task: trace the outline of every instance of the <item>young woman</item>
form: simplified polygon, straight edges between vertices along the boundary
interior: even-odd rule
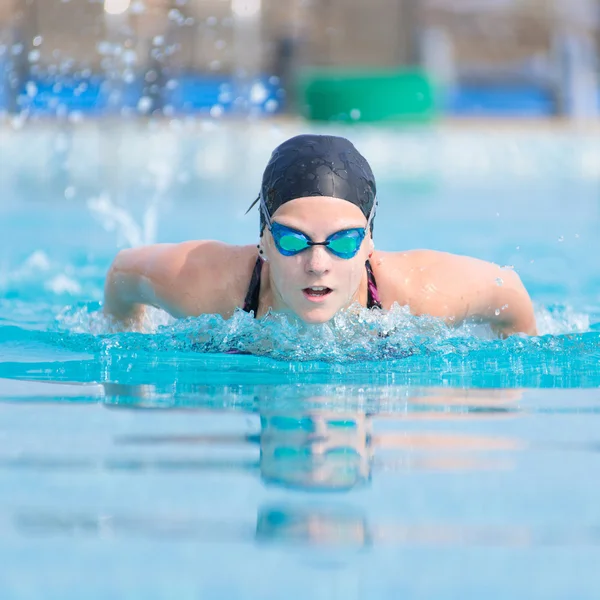
[[[334,136],[300,135],[285,142],[275,149],[264,173],[258,202],[260,209],[260,241],[259,245],[233,246],[215,241],[192,241],[179,244],[162,244],[120,251],[114,261],[106,278],[104,311],[125,329],[135,329],[141,325],[146,304],[158,307],[177,317],[219,314],[228,319],[238,307],[260,318],[269,310],[293,313],[308,323],[322,323],[330,320],[337,312],[357,303],[367,307],[388,309],[395,303],[408,306],[413,314],[436,316],[455,326],[469,318],[489,323],[500,336],[507,336],[519,332],[536,335],[536,323],[530,298],[516,272],[477,259],[428,250],[385,252],[375,250],[372,234],[377,205],[375,180],[369,164],[348,140]]]

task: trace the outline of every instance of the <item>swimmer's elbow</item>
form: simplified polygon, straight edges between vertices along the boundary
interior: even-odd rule
[[[508,337],[515,334],[521,333],[532,336],[537,336],[537,325],[532,301],[517,272],[511,271],[509,275],[504,275],[504,285],[498,288],[497,297],[494,303],[494,312],[493,329],[502,337]]]
[[[168,245],[123,250],[118,253],[113,262],[106,277],[104,300],[104,313],[129,328],[139,329],[145,313],[145,307],[149,306],[163,310],[176,318],[187,316],[190,312],[181,306],[179,287],[173,277],[173,270],[169,264],[169,256],[164,251]]]
[[[132,250],[122,250],[116,256],[107,274],[105,282],[103,310],[105,315],[112,319],[117,325],[129,329],[138,329],[145,311],[144,306],[145,302],[141,287],[142,275],[132,266]]]

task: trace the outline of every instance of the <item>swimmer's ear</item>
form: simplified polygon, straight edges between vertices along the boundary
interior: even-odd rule
[[[268,258],[267,257],[264,253],[264,250],[260,244],[258,244],[257,247],[259,256],[264,262],[268,262]]]

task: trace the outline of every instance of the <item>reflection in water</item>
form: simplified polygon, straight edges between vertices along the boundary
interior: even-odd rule
[[[306,489],[344,490],[363,484],[370,480],[372,469],[373,450],[370,418],[360,413],[336,413],[328,411],[306,413],[261,413],[260,456],[261,476],[265,482]]]
[[[89,454],[90,448],[82,447],[80,452],[55,452],[50,445],[44,454],[23,452],[0,455],[0,468],[19,471],[68,471],[70,480],[88,474],[104,475],[127,473],[143,478],[148,474],[158,474],[160,485],[170,486],[170,477],[181,473],[201,500],[205,492],[204,473],[252,474],[268,485],[311,491],[340,492],[363,488],[376,478],[426,471],[439,472],[510,469],[525,445],[516,439],[464,433],[461,429],[479,418],[493,423],[523,415],[519,391],[408,390],[404,388],[360,388],[341,386],[309,386],[311,394],[292,386],[252,386],[253,397],[248,399],[249,389],[233,389],[218,396],[210,389],[211,404],[189,397],[182,407],[163,391],[157,398],[149,387],[141,391],[127,387],[107,389],[106,406],[119,410],[168,407],[169,414],[183,407],[189,412],[177,419],[177,434],[165,430],[172,421],[144,417],[141,413],[132,413],[127,426],[128,434],[109,438],[111,445],[99,455]],[[160,539],[190,540],[202,543],[226,542],[366,549],[381,545],[444,547],[471,546],[523,547],[528,546],[600,545],[597,530],[466,523],[425,517],[422,521],[404,520],[401,516],[384,518],[355,506],[343,506],[344,496],[336,496],[336,506],[327,503],[332,497],[320,496],[303,505],[298,494],[294,502],[259,504],[255,518],[241,518],[236,510],[231,517],[214,518],[208,507],[206,514],[155,513],[149,506],[133,513],[56,510],[17,510],[10,522],[20,536],[152,537]],[[254,417],[247,432],[225,429],[222,411]],[[145,422],[162,428],[159,434],[148,435]],[[181,423],[188,429],[181,435]],[[109,419],[110,436],[114,430]]]
[[[363,547],[372,545],[373,541],[372,536],[373,530],[364,514],[354,509],[346,508],[313,508],[309,509],[289,504],[282,506],[264,506],[259,510],[256,527],[256,537],[257,541],[268,543],[286,543],[303,544],[313,546],[342,546]]]
[[[494,420],[517,417],[521,414],[516,404],[520,395],[513,390],[482,392],[451,390],[408,390],[404,388],[359,388],[341,386],[309,386],[313,394],[309,396],[304,388],[280,386],[255,386],[254,391],[263,393],[253,397],[251,406],[231,407],[239,398],[240,390],[230,390],[235,399],[220,396],[223,406],[218,412],[213,404],[190,414],[190,427],[203,430],[210,417],[219,429],[225,407],[234,413],[258,416],[259,430],[245,433],[211,431],[198,433],[146,435],[142,433],[116,436],[107,456],[90,456],[86,453],[61,455],[51,451],[36,455],[25,452],[0,455],[0,467],[19,470],[122,471],[201,472],[205,471],[257,473],[265,484],[314,491],[345,491],[367,485],[378,472],[497,470],[513,468],[514,452],[524,447],[518,440],[460,433],[456,429],[463,422],[474,419]],[[140,390],[119,386],[107,390],[106,405],[119,410],[144,407],[158,408],[166,400],[162,394],[152,406],[152,395],[138,396]],[[446,421],[446,432],[426,429]],[[136,419],[131,421],[133,427],[145,421]],[[178,409],[170,406],[168,413]],[[386,409],[374,410],[377,405]]]
[[[600,531],[595,527],[547,527],[509,524],[501,525],[470,525],[436,521],[410,523],[399,520],[369,520],[363,512],[351,507],[325,507],[309,508],[289,503],[277,506],[265,505],[259,507],[255,521],[237,518],[222,520],[209,516],[182,516],[79,513],[42,511],[17,511],[10,522],[18,534],[27,537],[87,537],[104,539],[119,538],[149,538],[212,544],[217,543],[253,543],[312,547],[366,549],[379,546],[470,547],[498,547],[502,548],[600,546]]]
[[[359,411],[374,415],[394,414],[413,419],[418,418],[423,411],[427,418],[432,419],[436,413],[446,420],[455,414],[476,416],[490,413],[510,415],[521,410],[517,403],[522,396],[522,391],[511,389],[422,388],[393,385],[319,384],[285,385],[218,385],[186,384],[176,382],[165,386],[151,384],[135,385],[104,383],[104,405],[109,407],[152,409],[196,410],[201,409],[230,409],[256,412],[308,409],[323,410],[327,408],[337,411]]]
[[[488,417],[496,419],[518,413],[506,405],[519,399],[519,393],[512,390],[490,392],[488,398],[481,390],[476,396],[468,391],[459,397],[455,391],[443,394],[423,395],[420,390],[413,391],[414,396],[407,396],[403,388],[403,412],[387,413],[339,408],[339,399],[346,402],[354,400],[346,386],[341,386],[325,395],[300,396],[292,407],[287,401],[280,385],[277,389],[280,409],[269,394],[253,398],[254,410],[260,417],[260,430],[257,434],[243,435],[129,436],[116,439],[121,445],[205,445],[210,446],[257,445],[259,449],[258,471],[264,483],[305,490],[342,491],[369,484],[375,469],[388,471],[429,470],[464,470],[510,468],[512,464],[509,457],[489,457],[487,452],[509,452],[522,448],[518,441],[452,433],[409,431],[401,427],[401,422],[413,418],[417,421],[463,419]],[[400,421],[398,431],[373,433],[374,418],[386,419],[386,425]],[[359,395],[367,394],[373,404],[373,390],[359,389]],[[386,450],[386,455],[380,459],[376,457],[376,449]],[[461,412],[448,412],[447,406],[458,406]],[[384,390],[389,399],[390,388]],[[450,404],[443,404],[443,399],[450,400]],[[124,406],[117,402],[112,406]],[[130,398],[131,391],[125,390]]]

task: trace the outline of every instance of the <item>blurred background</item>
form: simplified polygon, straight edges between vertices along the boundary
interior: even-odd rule
[[[245,215],[259,188],[263,169],[273,149],[287,137],[306,132],[344,134],[367,157],[376,175],[380,200],[376,238],[380,249],[428,248],[474,256],[516,268],[540,306],[566,305],[593,316],[600,308],[600,278],[596,258],[600,250],[600,118],[600,0],[95,0],[0,0],[0,293],[8,298],[35,300],[45,293],[58,305],[102,300],[104,275],[118,248],[160,242],[215,238],[232,244],[253,243],[257,234],[257,212]]]
[[[594,118],[600,113],[599,52],[600,0],[325,0],[0,0],[0,110],[4,116],[32,119],[55,117],[77,121],[93,116],[116,117],[198,115],[210,117],[296,115],[319,121],[428,121],[442,116],[481,117]]]

